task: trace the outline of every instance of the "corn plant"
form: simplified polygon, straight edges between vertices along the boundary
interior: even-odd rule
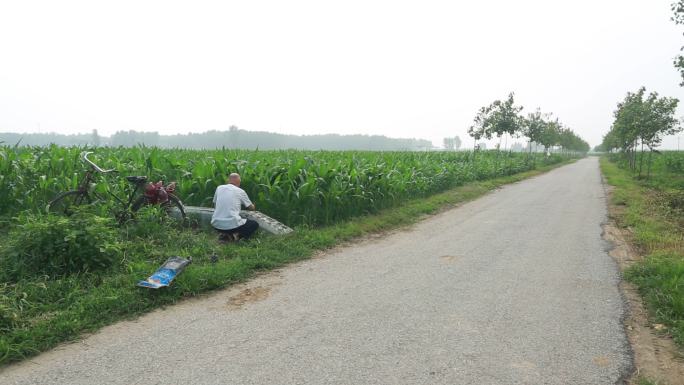
[[[94,149],[93,161],[106,168],[115,168],[123,175],[147,175],[153,180],[178,181],[177,193],[186,205],[210,206],[216,186],[226,183],[227,177],[232,171],[242,174],[243,186],[259,210],[289,225],[321,225],[395,206],[411,198],[424,197],[460,184],[522,172],[535,167],[526,154],[480,151],[475,158],[471,152],[400,152],[275,150],[277,151],[163,149],[151,147],[122,148],[102,147]],[[75,188],[85,168],[78,158],[82,147],[5,147],[0,147],[0,216],[11,216],[23,210],[43,210],[47,201],[59,192]],[[109,179],[110,188],[122,190],[129,187],[122,177]],[[544,160],[548,163],[561,161],[558,155]]]

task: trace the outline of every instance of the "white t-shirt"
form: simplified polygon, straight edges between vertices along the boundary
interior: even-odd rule
[[[244,224],[247,220],[240,216],[240,211],[243,205],[246,207],[253,205],[244,190],[232,184],[225,184],[217,187],[213,200],[215,208],[211,221],[211,225],[215,228],[222,230],[229,230],[234,229]]]

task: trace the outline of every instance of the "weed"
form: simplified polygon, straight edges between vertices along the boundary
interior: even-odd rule
[[[84,211],[80,211],[69,217],[25,213],[17,218],[16,227],[11,230],[7,238],[7,245],[0,254],[0,266],[2,266],[2,274],[8,282],[39,275],[47,275],[53,277],[82,272],[99,270],[109,267],[117,260],[121,246],[118,240],[118,234],[110,219],[96,216]]]
[[[669,189],[679,184],[682,176],[668,178],[664,177],[669,171],[662,167],[654,167],[654,173],[651,180],[638,180],[632,177],[629,172],[604,157],[601,161],[602,171],[610,184],[615,186],[612,203],[622,205],[625,209],[620,211],[616,219],[619,226],[630,228],[635,243],[645,256],[642,261],[634,265],[625,272],[625,277],[636,285],[648,305],[652,319],[656,322],[667,325],[669,332],[680,347],[684,345],[684,221],[682,221],[680,201],[682,192]],[[682,154],[668,155],[674,157]]]

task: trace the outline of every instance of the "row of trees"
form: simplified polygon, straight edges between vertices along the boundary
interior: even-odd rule
[[[157,132],[127,131],[119,131],[108,137],[99,135],[96,129],[90,134],[67,135],[55,133],[28,134],[10,133],[0,133],[0,143],[13,145],[18,143],[22,145],[48,145],[53,143],[61,146],[78,145],[105,146],[118,146],[131,147],[141,145],[171,148],[212,149],[216,148],[265,149],[354,150],[424,150],[432,148],[432,143],[424,139],[400,138],[393,138],[377,135],[344,135],[332,134],[310,135],[290,135],[256,131],[249,131],[240,129],[232,125],[228,130],[171,135],[163,135]]]
[[[474,123],[468,130],[469,135],[474,138],[475,142],[484,139],[490,140],[495,137],[499,139],[499,146],[503,135],[509,135],[513,137],[526,137],[529,142],[529,151],[532,147],[531,143],[538,143],[544,146],[545,152],[557,146],[563,151],[579,152],[584,153],[588,152],[590,148],[589,144],[578,136],[570,129],[548,114],[542,113],[539,109],[526,115],[521,114],[523,107],[515,104],[514,93],[510,93],[506,100],[496,100],[489,105],[481,108],[475,118]]]
[[[648,163],[648,175],[650,175],[651,158],[652,154],[661,143],[664,136],[676,134],[682,130],[681,124],[675,115],[679,100],[675,98],[659,97],[657,92],[652,92],[646,95],[646,90],[644,86],[635,93],[628,92],[624,100],[618,104],[614,114],[614,121],[609,132],[604,136],[602,144],[596,150],[611,152],[618,151],[623,153],[631,170],[637,171],[641,177],[644,156],[639,157],[637,166],[637,151],[644,153],[645,148],[649,150]]]

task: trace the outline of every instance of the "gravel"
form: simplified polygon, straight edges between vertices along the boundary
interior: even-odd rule
[[[472,202],[427,219],[410,228],[332,250],[320,256],[259,277],[247,283],[105,328],[79,342],[65,345],[0,371],[2,384],[328,384],[616,384],[631,368],[631,357],[622,322],[625,308],[618,287],[619,273],[601,237],[601,224],[606,218],[606,204],[596,158],[587,158],[537,177],[505,187]]]

